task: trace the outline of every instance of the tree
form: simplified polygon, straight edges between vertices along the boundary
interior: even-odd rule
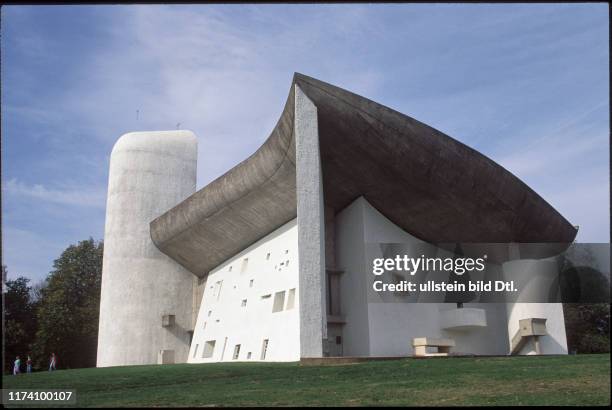
[[[30,296],[31,290],[28,279],[24,277],[18,277],[17,279],[11,280],[6,280],[3,290],[4,308],[4,357],[3,370],[11,372],[11,368],[12,362],[17,355],[25,357],[30,353],[32,346],[36,329],[36,317],[35,313],[36,305]],[[2,266],[3,279],[7,274],[6,266]]]
[[[605,275],[600,270],[595,256],[598,252],[607,251],[605,244],[573,244],[564,254],[561,260],[560,289],[563,296],[563,308],[565,320],[568,350],[580,353],[604,353],[610,351],[610,287],[609,274]]]
[[[568,303],[564,303],[563,308],[565,319],[568,350],[580,353],[605,353],[610,351],[610,305],[607,303],[594,303],[588,304]]]
[[[32,302],[35,303],[39,302],[41,298],[43,288],[46,286],[46,279],[43,279],[32,285],[31,284],[30,297]]]
[[[36,336],[36,363],[45,367],[52,352],[58,356],[58,365],[63,368],[93,367],[96,363],[98,324],[103,250],[103,242],[96,242],[91,238],[68,247],[54,263],[54,269],[45,280],[47,285],[38,290],[40,300],[37,314],[39,327]]]

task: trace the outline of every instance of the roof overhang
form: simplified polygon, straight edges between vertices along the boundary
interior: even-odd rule
[[[296,216],[296,160],[294,130],[294,86],[298,86],[316,106],[325,206],[337,213],[361,195],[389,219],[407,232],[430,243],[571,243],[578,231],[546,201],[506,169],[473,149],[421,122],[363,97],[315,79],[296,73],[281,117],[268,139],[254,154],[150,223],[152,240],[160,250],[198,276],[204,276],[212,269]]]

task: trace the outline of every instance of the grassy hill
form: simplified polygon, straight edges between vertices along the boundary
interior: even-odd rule
[[[135,366],[93,369],[60,370],[53,373],[44,372],[3,377],[3,388],[38,389],[76,389],[78,404],[84,406],[166,406],[355,405],[610,405],[610,354],[597,355],[479,358],[441,358],[421,360],[407,359],[332,366],[301,366],[295,363],[240,363],[195,365]]]

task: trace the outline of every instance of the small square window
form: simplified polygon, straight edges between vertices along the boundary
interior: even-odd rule
[[[235,345],[233,356],[233,360],[237,360],[239,358],[239,354],[241,345],[240,344],[236,344],[238,345]]]
[[[223,281],[217,281],[214,286],[215,286],[213,296],[216,297],[216,300],[219,300],[221,293]]]
[[[202,355],[202,358],[210,358],[213,356],[214,348],[216,343],[215,339],[210,341],[206,341]]]
[[[261,359],[261,360],[265,360],[267,352],[269,340],[268,339],[264,339],[262,344]]]
[[[295,304],[295,293],[296,289],[294,288],[289,290],[287,298],[287,303],[286,310],[289,310],[294,308]]]
[[[247,359],[251,359],[252,353],[253,352],[248,352],[247,355]]]
[[[270,253],[267,253],[266,258],[266,260],[269,260],[271,255]]]
[[[275,312],[279,312],[283,310],[285,299],[285,291],[283,291],[275,293],[273,306],[272,310],[273,314]]]
[[[241,303],[241,307],[246,307],[247,303],[247,299],[243,299]]]
[[[196,357],[199,345],[200,344],[196,344],[193,355],[192,357],[194,358]]]
[[[254,279],[251,279],[249,285],[249,287],[253,287],[254,283]]]
[[[241,273],[243,273],[247,270],[248,264],[248,258],[244,258],[242,262],[241,269]]]

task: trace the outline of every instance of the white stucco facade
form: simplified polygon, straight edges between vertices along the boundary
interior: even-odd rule
[[[189,363],[229,361],[296,361],[300,359],[299,305],[299,272],[297,219],[284,225],[219,266],[208,275],[188,358]]]
[[[540,339],[542,350],[547,353],[567,354],[567,340],[563,315],[562,303],[525,303],[520,300],[540,300],[547,297],[534,292],[540,292],[544,289],[549,289],[551,284],[556,280],[558,268],[553,258],[540,260],[526,259],[520,259],[507,262],[502,265],[503,274],[509,278],[520,278],[523,284],[521,293],[516,303],[508,303],[506,307],[509,342],[519,329],[519,319],[535,317],[547,319],[546,324],[547,336]],[[529,355],[536,354],[534,343],[527,343],[519,353]]]
[[[454,303],[427,303],[427,295],[419,296],[411,303],[393,303],[378,301],[372,293],[367,261],[372,250],[368,243],[399,243],[408,252],[445,257],[450,253],[418,239],[400,229],[363,199],[359,198],[334,217],[334,256],[337,270],[341,271],[339,290],[333,303],[339,303],[339,311],[332,315],[328,306],[326,348],[329,356],[410,356],[415,354],[410,340],[417,337],[452,339],[456,344],[455,353],[482,355],[508,355],[511,341],[520,319],[535,317],[546,318],[549,335],[541,337],[542,354],[567,354],[562,309],[556,304],[513,303],[465,303],[461,309]],[[298,220],[292,220],[211,271],[207,278],[188,359],[190,363],[229,361],[296,361],[303,357],[303,338],[300,317],[305,304],[298,300],[300,295],[299,230]],[[533,347],[528,342],[519,354],[534,354]],[[432,271],[429,277],[447,274]]]
[[[335,217],[337,266],[344,270],[341,281],[341,309],[345,319],[342,331],[342,351],[344,356],[408,356],[414,353],[410,341],[416,337],[425,337],[453,339],[456,343],[455,352],[460,353],[482,355],[505,355],[509,353],[510,341],[518,326],[518,320],[531,317],[546,318],[549,335],[541,337],[542,352],[546,354],[567,354],[563,313],[560,304],[538,303],[466,303],[459,310],[455,303],[425,303],[427,296],[419,296],[416,303],[401,303],[377,302],[368,279],[372,274],[368,271],[368,243],[398,243],[405,247],[407,252],[432,256],[448,257],[450,252],[439,249],[416,238],[400,229],[374,208],[363,198],[359,198]],[[529,344],[519,354],[533,354]],[[427,275],[448,275],[442,272],[431,272]]]

